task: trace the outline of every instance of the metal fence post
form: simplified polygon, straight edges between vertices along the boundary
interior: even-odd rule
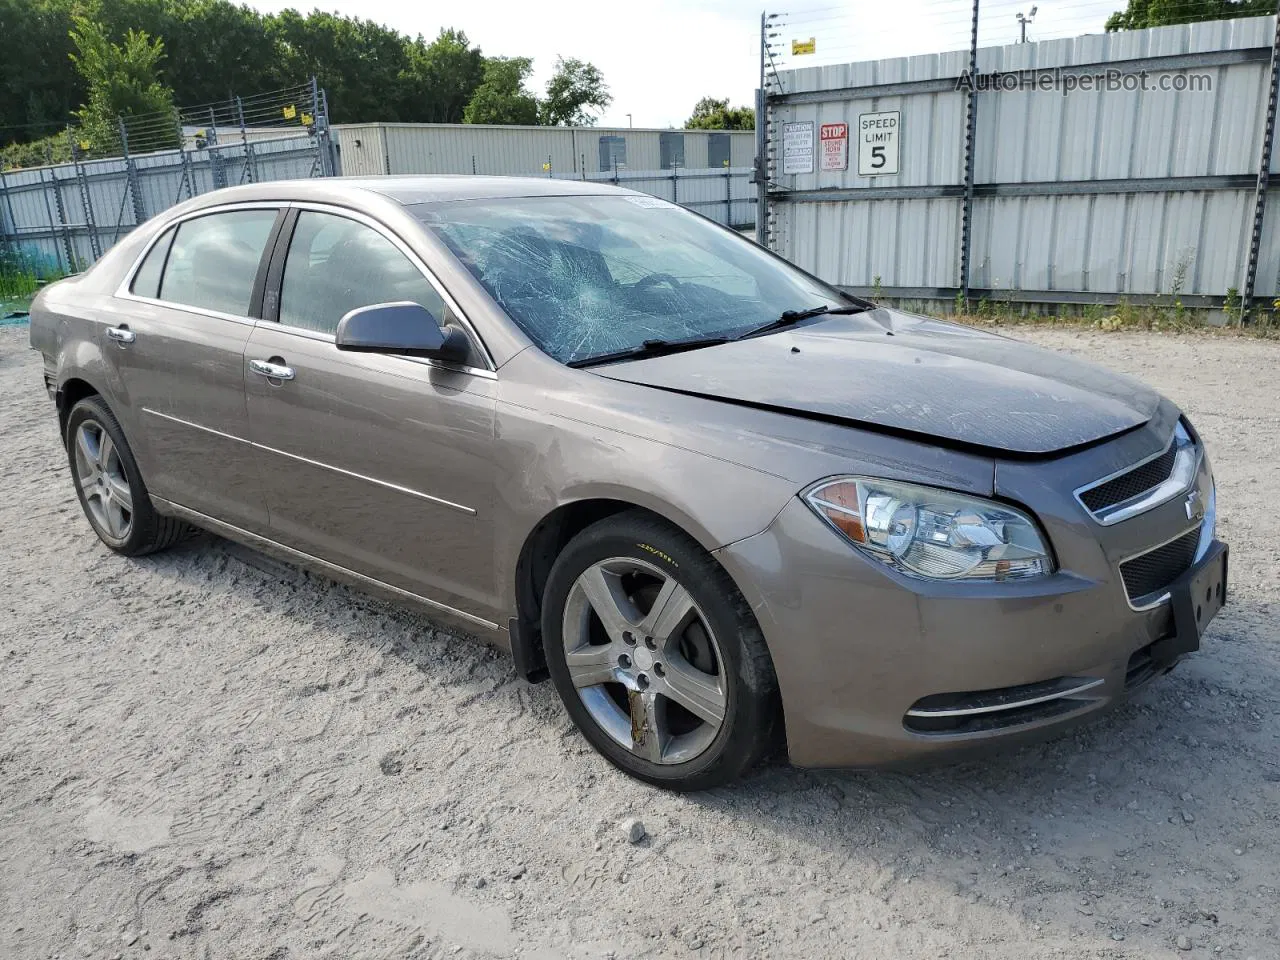
[[[0,195],[3,199],[5,211],[0,213],[0,238],[6,246],[11,243],[17,247],[17,221],[13,212],[12,203],[9,193],[5,173],[0,169]],[[13,237],[10,241],[9,225],[12,225]],[[3,213],[7,211],[7,221]]]
[[[1265,212],[1266,194],[1268,188],[1277,114],[1277,98],[1280,92],[1280,5],[1278,3],[1270,66],[1268,99],[1255,192],[1253,219],[1244,281],[1239,294],[1240,303],[1237,324],[1243,325],[1246,314],[1252,305]],[[1280,294],[1280,271],[1277,275],[1277,290]]]
[[[69,125],[67,129],[68,138],[71,144],[74,168],[91,253],[94,260],[98,259],[102,253],[96,224],[94,219],[93,208],[88,179],[79,155],[80,151],[74,139],[74,132]]]
[[[728,165],[726,164],[724,173],[725,181],[725,226],[732,226],[732,177]]]
[[[672,192],[673,194],[672,203],[678,203],[678,167],[674,162],[671,169],[672,171]]]
[[[219,189],[228,186],[223,159],[219,148],[216,125],[216,116],[213,107],[209,108],[210,124],[206,141],[207,145],[206,149],[210,159],[210,172],[214,189]]]
[[[760,25],[759,72],[759,87],[756,93],[756,141],[755,178],[757,191],[756,230],[756,240],[760,245],[768,247],[769,241],[766,222],[768,203],[768,174],[767,151],[768,145],[767,122],[767,96],[765,87],[767,47],[767,31],[768,19],[766,13],[762,11]]]
[[[251,184],[257,181],[256,161],[252,147],[247,136],[247,131],[241,97],[237,96],[235,100],[237,109],[238,119],[244,151],[244,165],[241,177],[242,184],[246,178]]]
[[[54,190],[54,202],[59,224],[62,230],[63,244],[66,256],[68,272],[73,273],[77,271],[78,265],[78,259],[74,250],[73,242],[67,220],[61,180],[54,171],[50,170],[51,179]]]
[[[311,115],[313,119],[314,138],[321,177],[340,176],[340,162],[332,135],[332,128],[330,122],[326,91],[318,87],[317,77],[312,74],[309,85],[312,103]]]
[[[179,203],[184,186],[186,188],[188,200],[193,196],[194,188],[188,155],[185,147],[186,143],[182,125],[181,114],[175,111],[176,130],[181,169],[182,173],[176,193],[174,203]]]
[[[341,176],[341,159],[339,151],[339,144],[334,140],[326,90],[322,88],[319,90],[320,112],[319,116],[323,118],[324,142],[324,147],[328,163],[328,176]]]
[[[123,116],[117,116],[123,154],[126,165],[126,174],[127,184],[132,200],[135,225],[140,224],[147,219],[143,202],[138,187],[138,174],[136,164],[129,152],[128,136],[125,122]]]
[[[979,14],[979,0],[973,0],[970,50],[969,55],[969,87],[966,104],[967,110],[964,146],[964,195],[962,213],[962,230],[959,268],[960,272],[959,283],[961,298],[967,307],[969,296],[969,272],[971,255],[974,182],[974,162],[977,103],[977,57]]]
[[[312,134],[320,176],[324,177],[329,175],[326,146],[322,130],[319,89],[316,76],[312,74],[309,85],[311,100]]]
[[[69,265],[64,262],[62,254],[58,244],[58,227],[54,220],[53,205],[51,204],[45,178],[45,171],[41,168],[40,175],[41,193],[45,204],[50,228],[50,234],[59,263],[59,270],[64,273],[71,273]],[[58,189],[55,175],[54,182],[54,190]],[[68,257],[70,252],[68,247]]]

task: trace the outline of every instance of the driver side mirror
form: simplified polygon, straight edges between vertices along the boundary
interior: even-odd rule
[[[352,310],[341,318],[336,331],[335,341],[337,349],[347,351],[424,357],[455,363],[464,363],[469,353],[469,342],[465,333],[458,327],[449,324],[441,325],[429,310],[417,303],[405,301],[370,305]]]

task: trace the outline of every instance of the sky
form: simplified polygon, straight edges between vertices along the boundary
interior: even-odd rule
[[[642,0],[628,4],[595,0],[554,0],[538,4],[522,0],[472,0],[454,5],[408,0],[249,0],[249,5],[267,13],[293,6],[307,12],[313,7],[380,22],[411,36],[433,37],[443,28],[458,27],[487,55],[522,55],[534,57],[533,91],[540,94],[559,56],[580,58],[599,66],[615,100],[599,120],[601,126],[680,127],[702,96],[729,98],[734,105],[752,105],[759,78],[760,7],[737,0]],[[780,55],[774,60],[779,69],[919,54],[968,48],[971,17],[971,0],[853,0],[838,5],[826,0],[778,3],[774,40]],[[1020,28],[1015,14],[1039,7],[1028,28],[1028,39],[1047,39],[1101,32],[1107,16],[1124,5],[1121,0],[983,0],[979,44],[988,45],[1017,42]],[[792,39],[815,39],[814,55],[789,56]]]

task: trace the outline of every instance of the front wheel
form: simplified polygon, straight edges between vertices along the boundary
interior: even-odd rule
[[[760,630],[747,604],[723,568],[686,534],[647,513],[631,511],[601,520],[575,537],[556,559],[545,590],[541,623],[550,676],[571,718],[596,749],[625,772],[649,783],[675,790],[707,789],[739,778],[773,749],[780,722],[776,677]]]

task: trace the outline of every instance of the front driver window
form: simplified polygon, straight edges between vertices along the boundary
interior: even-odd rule
[[[282,324],[333,335],[342,316],[358,307],[397,301],[411,301],[420,304],[442,323],[448,320],[442,298],[414,264],[386,237],[364,224],[340,216],[311,211],[300,212],[284,267],[279,319]]]

